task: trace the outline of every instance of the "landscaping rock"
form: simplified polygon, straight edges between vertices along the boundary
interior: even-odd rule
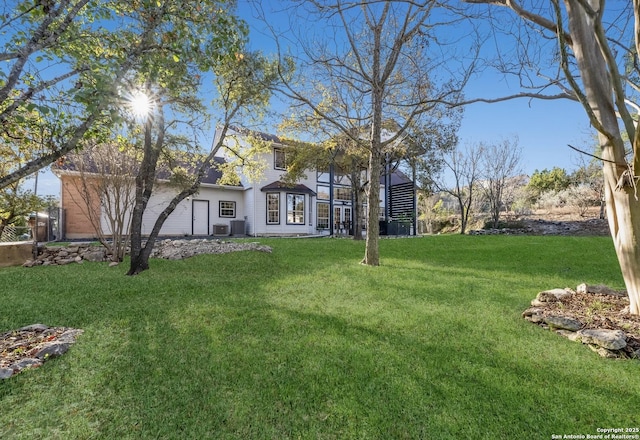
[[[564,289],[553,289],[539,292],[535,299],[541,302],[548,302],[559,301],[563,298],[571,295],[571,292]]]
[[[6,379],[10,378],[13,374],[13,369],[9,368],[0,368],[0,379]]]
[[[82,258],[83,259],[92,262],[100,262],[105,260],[106,254],[105,250],[103,249],[93,249],[95,250],[88,251],[83,253]]]
[[[248,250],[271,253],[272,249],[269,246],[261,245],[255,242],[248,243],[242,242],[229,242],[221,240],[212,240],[208,239],[194,240],[167,240],[157,242],[151,254],[151,257],[173,260],[188,258],[196,255],[205,254],[220,254],[224,253]]]
[[[583,343],[592,344],[611,350],[619,350],[627,346],[625,333],[621,330],[597,329],[586,329],[578,331],[578,335]]]
[[[627,296],[627,291],[617,291],[612,289],[605,285],[590,285],[583,283],[577,286],[576,292],[580,293],[601,294],[605,295],[622,296]]]
[[[38,359],[48,359],[52,358],[57,357],[67,352],[71,344],[68,342],[53,342],[51,343],[46,343],[36,352],[35,357]]]
[[[27,326],[18,329],[18,332],[43,332],[48,329],[49,329],[49,327],[43,324],[37,323],[39,324],[34,324]]]
[[[577,333],[574,331],[566,330],[562,329],[560,330],[556,330],[556,333],[574,342],[581,342],[579,337]]]
[[[255,242],[250,243],[242,242],[232,242],[215,239],[173,240],[159,240],[154,247],[151,257],[175,260],[187,258],[202,254],[219,254],[238,251],[250,250],[270,253],[272,249],[268,246],[261,245]],[[96,262],[108,261],[110,257],[104,248],[87,245],[75,245],[67,248],[59,246],[46,246],[41,249],[37,258],[25,261],[23,267],[58,265],[64,265],[72,263],[81,263],[85,261]],[[111,262],[110,267],[117,265],[119,263]]]
[[[21,370],[27,368],[35,368],[41,366],[43,362],[41,359],[35,358],[24,358],[15,364],[19,370]]]
[[[597,345],[589,345],[590,349],[598,354],[602,357],[612,359],[619,357],[616,353],[609,350],[603,347],[601,347]]]
[[[554,329],[569,330],[574,332],[582,328],[583,324],[577,320],[561,316],[547,316],[544,318],[544,322]]]

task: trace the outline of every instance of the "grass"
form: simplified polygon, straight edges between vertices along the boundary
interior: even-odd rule
[[[53,267],[0,269],[1,301],[0,332],[34,323],[81,328],[86,331],[68,354],[0,383],[0,438],[7,439],[445,439],[545,439],[564,434],[597,434],[597,428],[640,427],[640,385],[637,362],[604,360],[587,349],[524,321],[519,315],[539,290],[588,283],[623,287],[610,238],[482,236],[441,236],[381,241],[382,267],[359,266],[365,244],[346,240],[260,240],[273,247],[273,254],[250,252],[201,256],[182,261],[152,261],[152,269],[136,277],[124,277],[125,268],[98,263]]]

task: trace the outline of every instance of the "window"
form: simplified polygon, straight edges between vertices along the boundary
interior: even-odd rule
[[[317,174],[317,179],[315,179],[319,182],[328,183],[330,182],[330,176],[329,172],[323,171],[318,171]]]
[[[336,187],[335,189],[334,187],[334,200],[350,201],[351,199],[351,189],[349,188]]]
[[[330,190],[328,186],[321,185],[317,185],[317,192],[316,190],[318,200],[329,200],[330,198]]]
[[[220,201],[219,204],[219,216],[222,217],[235,218],[236,216],[236,202],[232,201]]]
[[[274,148],[274,169],[279,170],[287,170],[286,155],[285,150],[281,148]]]
[[[267,196],[267,224],[279,224],[280,222],[279,214],[280,210],[280,195],[277,193],[267,193],[266,198]]]
[[[305,196],[302,194],[287,194],[287,224],[304,224],[305,212]]]
[[[317,203],[317,229],[329,229],[329,204],[325,203]]]

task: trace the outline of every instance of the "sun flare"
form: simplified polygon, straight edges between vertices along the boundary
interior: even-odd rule
[[[135,116],[141,118],[146,117],[149,113],[151,109],[151,102],[148,96],[143,92],[138,91],[131,96],[130,103],[130,107]]]

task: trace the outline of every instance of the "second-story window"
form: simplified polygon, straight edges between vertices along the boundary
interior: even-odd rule
[[[279,170],[287,170],[286,155],[285,150],[281,148],[274,148],[274,169]]]

